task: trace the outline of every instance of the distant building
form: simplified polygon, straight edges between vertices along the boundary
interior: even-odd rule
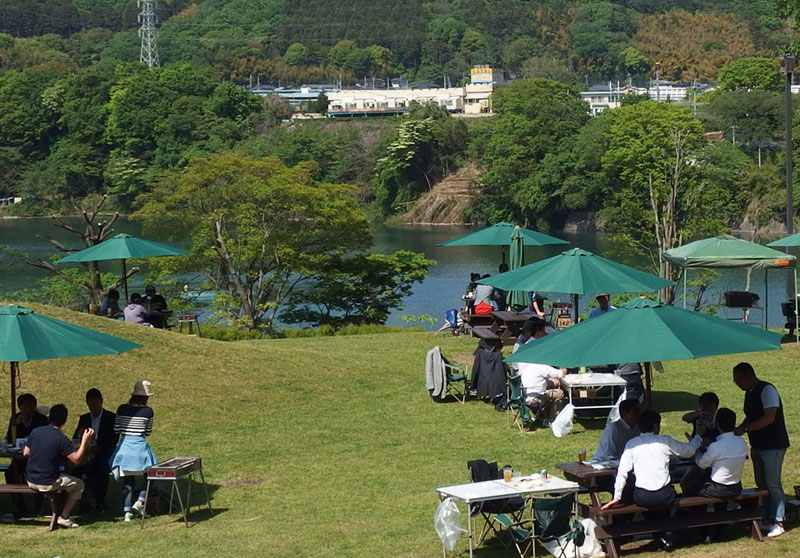
[[[326,115],[330,117],[345,116],[380,116],[401,114],[407,112],[412,103],[440,106],[452,113],[462,113],[466,115],[491,114],[491,95],[494,90],[505,83],[502,72],[487,66],[474,67],[471,73],[471,82],[464,87],[442,87],[436,82],[416,82],[409,88],[407,79],[392,79],[387,86],[386,80],[375,78],[364,78],[354,88],[342,89],[335,85],[305,85],[298,89],[276,88],[265,88],[255,89],[251,92],[264,96],[272,94],[287,100],[291,108],[296,112],[306,112],[322,93],[328,98],[328,110]]]
[[[648,95],[652,100],[659,102],[676,102],[692,98],[690,91],[694,90],[699,94],[713,90],[713,87],[706,83],[694,84],[675,84],[664,81],[651,83],[649,88],[615,84],[610,82],[593,85],[588,90],[580,92],[580,97],[590,105],[589,113],[594,116],[600,114],[606,110],[620,107],[622,96],[630,94]]]

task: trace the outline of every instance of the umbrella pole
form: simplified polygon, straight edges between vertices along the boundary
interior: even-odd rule
[[[651,364],[650,362],[644,362],[645,376],[645,403],[648,410],[652,410],[652,396],[651,387],[652,383]]]
[[[125,297],[125,301],[126,305],[129,301],[128,288],[127,280],[126,259],[123,258],[122,261],[123,282]]]
[[[798,316],[798,308],[797,285],[797,270],[795,266],[794,271],[794,290],[793,297],[795,305],[795,321],[796,319],[795,328],[796,342],[800,344],[800,316]]]
[[[768,329],[769,307],[769,301],[768,278],[768,268],[765,268],[765,300],[764,323],[764,329],[766,330]]]
[[[686,275],[687,275],[688,268],[684,267],[683,270],[683,309],[686,309],[687,285],[687,279]]]
[[[579,301],[579,294],[573,294],[574,316],[574,323],[576,324],[578,323],[579,313],[578,307]]]
[[[11,410],[10,433],[10,443],[15,445],[16,439],[16,425],[14,420],[13,420],[16,414],[16,378],[18,374],[18,362],[11,362],[10,365],[11,389]]]

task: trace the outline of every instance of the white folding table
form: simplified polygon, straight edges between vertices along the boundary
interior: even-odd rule
[[[615,386],[624,387],[628,384],[624,379],[612,373],[600,373],[588,372],[580,374],[567,374],[560,379],[562,385],[567,392],[569,401],[577,409],[611,409],[615,403],[612,391],[610,389],[609,402],[605,405],[575,405],[573,397],[577,394],[577,399],[584,399],[588,398],[590,389],[597,389],[605,387],[611,388]]]
[[[473,545],[472,518],[470,514],[471,504],[486,501],[502,499],[516,496],[527,497],[534,497],[555,494],[562,495],[578,491],[579,484],[548,474],[548,479],[539,483],[530,482],[530,476],[521,477],[508,483],[503,480],[493,480],[449,486],[435,489],[441,499],[449,497],[467,504],[467,529],[470,558],[473,556]]]

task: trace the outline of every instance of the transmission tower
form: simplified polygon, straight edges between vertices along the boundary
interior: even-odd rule
[[[140,61],[151,68],[160,64],[156,41],[157,27],[158,19],[157,21],[156,8],[157,0],[137,0],[137,7],[141,8],[139,15],[139,21],[141,25],[139,32],[141,39]]]

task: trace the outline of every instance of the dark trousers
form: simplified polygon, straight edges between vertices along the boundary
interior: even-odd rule
[[[86,477],[86,486],[93,494],[97,508],[105,508],[105,500],[109,484],[109,479],[110,469],[108,465],[108,455],[97,454],[92,460],[73,471],[74,476]]]

